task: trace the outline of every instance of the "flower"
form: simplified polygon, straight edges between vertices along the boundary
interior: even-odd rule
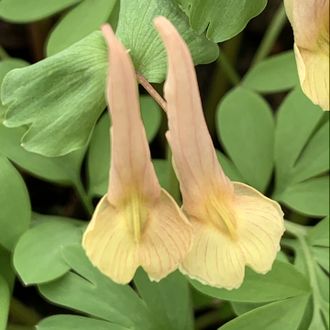
[[[103,25],[102,30],[109,48],[109,61],[107,95],[112,121],[111,135],[112,153],[108,192],[100,201],[84,234],[82,243],[88,257],[95,266],[114,281],[123,284],[128,283],[133,277],[137,268],[141,265],[152,280],[158,281],[176,269],[191,248],[192,230],[190,223],[170,195],[160,187],[151,160],[147,140],[140,113],[136,78],[133,65],[126,50],[116,37],[109,25]]]
[[[312,102],[319,105],[324,110],[329,110],[329,0],[284,0],[287,15],[293,28],[294,36],[294,49],[298,71],[301,86],[305,94],[310,98]]]
[[[192,278],[208,285],[230,289],[240,287],[244,277],[245,265],[249,266],[257,272],[265,273],[270,270],[277,253],[280,248],[279,243],[284,230],[283,214],[280,206],[251,187],[241,183],[231,182],[225,175],[217,160],[215,150],[204,119],[193,62],[187,46],[172,24],[165,17],[157,17],[154,24],[158,30],[167,50],[168,62],[168,71],[164,89],[164,93],[167,103],[167,113],[169,125],[169,130],[166,135],[172,150],[174,167],[179,180],[183,199],[183,208],[193,226],[194,232],[194,240],[192,249],[180,266],[180,270]]]

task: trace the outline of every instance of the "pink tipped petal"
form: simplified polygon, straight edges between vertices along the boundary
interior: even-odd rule
[[[187,46],[182,38],[171,23],[164,17],[158,17],[153,21],[165,45],[168,58],[168,72],[164,90],[165,97],[167,102],[167,110],[169,129],[167,136],[173,152],[173,157],[177,174],[180,179],[183,198],[186,205],[189,204],[189,199],[194,198],[203,194],[203,187],[200,182],[209,181],[209,184],[228,184],[229,182],[219,167],[213,144],[204,119],[197,81],[193,63],[189,50]]]
[[[242,284],[244,276],[245,265],[249,266],[257,272],[261,273],[265,273],[270,270],[280,248],[279,242],[284,232],[283,215],[281,209],[277,203],[267,198],[252,188],[244,184],[238,183],[234,183],[235,191],[235,200],[233,205],[226,206],[234,209],[236,220],[236,234],[234,238],[220,228],[209,222],[207,218],[191,218],[194,229],[194,243],[191,251],[185,259],[180,268],[183,273],[203,283],[216,287],[230,289],[237,288]],[[227,214],[223,209],[221,214]]]
[[[160,188],[150,157],[150,153],[146,136],[140,113],[138,97],[138,92],[134,68],[129,56],[125,48],[116,37],[109,25],[103,25],[102,31],[109,47],[109,65],[107,91],[107,96],[112,119],[111,140],[112,155],[108,194],[109,200],[115,205],[120,202],[127,193],[132,190],[151,200],[157,198],[160,194]]]
[[[154,221],[151,221],[141,243],[140,256],[141,265],[146,271],[151,279],[157,281],[161,280],[164,276],[178,268],[188,252],[191,248],[192,242],[192,228],[190,224],[171,196],[163,189],[160,200],[151,211],[150,216]]]
[[[180,267],[181,271],[191,277],[209,285],[231,289],[239,287],[242,283],[246,264],[261,274],[269,271],[279,249],[279,243],[284,230],[283,221],[283,214],[278,204],[264,196],[251,187],[238,183],[231,183],[224,174],[217,160],[214,148],[203,117],[196,78],[192,60],[187,47],[178,33],[168,20],[164,18],[156,18],[155,24],[164,42],[168,55],[168,74],[165,86],[165,95],[167,102],[167,113],[169,120],[169,131],[167,135],[173,154],[175,169],[178,176],[183,197],[183,209],[189,217],[194,229],[194,242],[191,250],[187,255]]]
[[[237,288],[242,284],[244,278],[245,266],[244,256],[241,251],[239,245],[221,232],[216,230],[212,227],[197,220],[193,220],[194,234],[194,241],[192,249],[185,259],[179,270],[190,277],[199,281],[204,284],[220,288],[232,289]]]
[[[102,272],[116,282],[122,284],[130,283],[138,266],[142,266],[146,271],[151,279],[158,281],[176,269],[186,256],[192,245],[192,227],[171,196],[163,190],[159,199],[153,206],[145,209],[143,222],[144,226],[140,227],[141,232],[138,238],[131,225],[131,220],[134,216],[134,209],[116,208],[111,205],[105,196],[100,201],[94,213],[93,217],[84,234],[82,243],[87,255],[93,264]]]
[[[84,234],[82,243],[87,255],[93,264],[103,273],[109,277],[114,281],[121,284],[126,284],[131,281],[139,264],[138,252],[134,240],[133,240],[127,227],[127,223],[124,218],[125,215],[119,211],[119,212],[110,204],[105,195],[99,203],[94,213],[91,221]]]
[[[314,103],[319,105],[324,110],[329,110],[329,0],[285,0],[286,11],[292,26],[294,34],[294,48],[299,76],[302,89],[306,95]]]
[[[283,219],[283,213],[278,203],[264,196],[253,188],[241,183],[234,183],[236,201],[235,205],[239,232],[238,234],[240,238],[239,243],[245,258],[246,264],[258,272],[264,273],[270,270],[277,253],[280,249],[280,240],[285,230]]]

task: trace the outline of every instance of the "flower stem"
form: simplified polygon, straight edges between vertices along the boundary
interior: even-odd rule
[[[285,9],[283,3],[281,3],[275,14],[273,19],[267,29],[262,40],[253,60],[251,66],[252,67],[254,66],[264,59],[269,53],[273,47],[274,43],[276,40],[286,22],[286,16]]]
[[[8,54],[2,46],[0,46],[0,59],[4,60],[5,59],[9,58],[9,55]]]
[[[10,307],[10,313],[11,317],[15,322],[16,323],[22,323],[26,325],[30,325],[33,326],[37,324],[40,321],[41,317],[37,312],[29,308],[24,305],[18,300],[13,297],[11,300]]]
[[[210,86],[208,94],[205,101],[204,111],[205,117],[209,131],[211,136],[214,137],[216,132],[215,118],[215,114],[219,102],[226,92],[231,86],[232,81],[229,80],[228,73],[230,76],[230,72],[235,72],[231,75],[235,82],[238,75],[233,68],[236,62],[240,47],[242,36],[242,32],[240,34],[222,44],[221,55],[218,59],[214,65],[214,72],[212,75],[210,83],[208,85]],[[226,67],[229,71],[229,72],[225,72]],[[226,66],[224,66],[226,62]]]
[[[290,221],[285,220],[285,226],[287,231],[298,238],[300,237],[304,237],[307,235],[307,231],[306,227],[292,222]]]
[[[165,113],[166,111],[166,101],[161,96],[147,80],[142,74],[138,73],[136,73],[137,80],[144,88],[150,95],[159,105],[164,111]]]
[[[228,79],[231,83],[234,87],[235,86],[239,83],[241,79],[237,72],[235,70],[229,59],[224,51],[219,47],[219,58],[218,60],[219,64],[222,68]]]
[[[77,179],[75,183],[74,181],[74,186],[76,190],[77,194],[78,194],[85,209],[89,215],[91,217],[94,211],[94,207],[92,203],[91,199],[86,192],[84,187],[80,179]]]

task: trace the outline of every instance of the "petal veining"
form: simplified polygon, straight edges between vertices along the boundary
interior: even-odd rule
[[[197,82],[192,60],[186,44],[171,23],[165,17],[155,18],[155,24],[165,45],[168,57],[168,74],[164,89],[165,97],[167,101],[167,113],[169,124],[168,140],[172,150],[175,170],[178,177],[183,198],[183,208],[192,224],[194,231],[194,239],[192,248],[180,267],[181,271],[191,277],[209,285],[231,289],[239,287],[242,283],[246,264],[261,274],[269,271],[279,249],[279,242],[284,231],[283,214],[279,205],[248,186],[240,183],[232,183],[225,175],[215,156],[215,151],[204,119],[199,96]]]

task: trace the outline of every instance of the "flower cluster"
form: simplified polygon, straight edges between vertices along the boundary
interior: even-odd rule
[[[181,209],[169,194],[160,187],[152,164],[147,140],[140,114],[135,71],[127,51],[116,37],[108,24],[101,28],[109,48],[109,66],[107,90],[107,98],[112,121],[111,135],[112,155],[108,191],[99,203],[83,237],[83,246],[92,263],[115,282],[125,284],[132,279],[137,268],[141,266],[152,280],[159,281],[177,268],[183,273],[206,284],[230,289],[239,287],[243,280],[246,265],[261,273],[269,271],[280,247],[279,242],[284,231],[283,214],[278,204],[247,185],[229,181],[218,162],[213,144],[204,119],[193,62],[187,46],[173,25],[165,17],[157,17],[154,22],[167,51],[168,61],[168,71],[164,89],[169,130],[166,135],[173,153],[173,165],[180,183],[183,204]]]

